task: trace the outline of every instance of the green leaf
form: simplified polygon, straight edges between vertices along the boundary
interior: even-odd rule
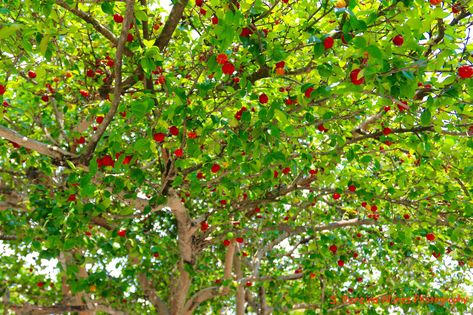
[[[45,56],[46,56],[46,51],[52,35],[46,34],[41,40],[39,47],[39,49],[42,55]]]
[[[371,45],[367,47],[367,52],[368,50],[369,56],[370,56],[377,59],[381,59],[383,58],[383,54],[381,50],[376,46],[375,45]]]
[[[135,16],[138,20],[143,21],[148,21],[148,17],[146,13],[147,12],[145,12],[141,10],[135,10]]]
[[[431,113],[429,109],[427,108],[422,112],[421,117],[421,123],[423,126],[427,126],[430,125],[431,121]]]
[[[360,159],[360,163],[361,161],[362,163],[366,164],[372,161],[372,157],[369,155],[365,155]]]
[[[19,24],[11,24],[11,25],[0,28],[0,39],[4,39],[14,34],[23,27]]]
[[[114,2],[110,1],[105,1],[101,3],[101,8],[104,13],[113,15],[114,13]]]

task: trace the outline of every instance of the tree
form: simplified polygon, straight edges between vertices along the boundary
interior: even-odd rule
[[[0,128],[0,291],[3,313],[34,314],[70,313],[89,314],[230,314],[347,313],[388,314],[390,310],[440,314],[472,312],[471,304],[462,299],[472,292],[472,227],[473,69],[471,62],[472,5],[464,1],[325,1],[175,1],[167,10],[154,0],[131,1],[11,0],[0,4],[0,100],[3,104]],[[54,272],[46,273],[43,266],[53,267]],[[364,303],[354,298],[374,298]]]

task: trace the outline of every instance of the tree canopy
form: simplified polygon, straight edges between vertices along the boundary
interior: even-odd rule
[[[465,314],[472,312],[473,225],[473,126],[472,5],[469,1],[433,0],[336,0],[175,0],[167,6],[155,0],[0,0],[0,203],[0,309],[5,314],[41,314],[64,313],[95,314],[334,314],[347,313],[380,314],[400,313]]]

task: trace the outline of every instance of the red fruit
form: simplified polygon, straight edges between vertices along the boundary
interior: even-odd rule
[[[314,89],[313,87],[309,87],[305,92],[305,97],[309,98],[311,97],[311,93],[315,90]]]
[[[117,234],[121,237],[125,237],[126,235],[126,230],[122,229],[118,231]]]
[[[285,167],[282,171],[283,174],[287,174],[290,173],[290,168],[289,167]]]
[[[430,4],[433,5],[437,5],[441,4],[442,0],[430,0]]]
[[[245,242],[243,241],[245,240],[241,237],[237,237],[239,238],[236,238],[236,242],[241,243]]]
[[[85,235],[90,237],[92,234],[90,231],[86,231],[85,234]]]
[[[297,274],[298,274],[302,273],[302,269],[301,268],[297,268],[299,269],[296,269],[294,273]]]
[[[159,258],[159,253],[154,253],[153,256],[155,258]]]
[[[237,84],[240,82],[240,78],[236,77],[234,77],[233,80],[234,83]]]
[[[391,134],[392,130],[389,128],[387,127],[383,129],[383,134],[386,136],[390,134]]]
[[[134,40],[134,36],[130,33],[128,33],[127,37],[127,41],[130,42],[132,42]]]
[[[89,71],[88,69],[86,73],[87,77],[93,78],[94,76],[95,78],[95,71],[91,69],[89,69]]]
[[[81,90],[79,91],[82,96],[86,98],[89,97],[89,92],[84,90]]]
[[[339,248],[335,245],[331,245],[329,248],[330,251],[335,254],[338,249]]]
[[[362,202],[361,205],[362,207],[366,207],[367,206],[367,202]]]
[[[426,234],[426,239],[430,241],[434,241],[435,239],[435,235],[433,233],[430,233]]]
[[[341,260],[338,260],[337,264],[339,265],[337,266],[343,267],[344,265],[344,261],[340,259]]]
[[[397,46],[402,46],[404,41],[403,37],[402,35],[399,35],[395,36],[392,40],[393,44]]]
[[[7,101],[3,101],[2,105],[4,106],[2,107],[9,107],[10,106],[8,102]]]
[[[44,286],[44,282],[38,282],[37,285],[40,289],[41,288]]]
[[[171,135],[176,136],[179,134],[179,129],[175,126],[171,126],[169,129],[169,130],[171,134]]]
[[[464,266],[465,262],[464,264],[464,261],[458,261],[459,266]]]
[[[358,253],[356,251],[353,255],[353,258],[357,259],[356,258],[358,257]]]
[[[240,34],[241,37],[247,37],[253,33],[250,29],[245,27],[246,28],[243,28]]]
[[[165,134],[163,133],[156,133],[153,135],[153,139],[156,141],[161,143],[162,142],[163,142],[165,138]]]
[[[224,240],[223,243],[223,245],[227,247],[228,246],[230,245],[230,241],[228,240]]]
[[[76,201],[76,195],[75,194],[71,194],[68,198],[67,201],[71,202]]]
[[[334,43],[334,39],[332,37],[329,37],[325,38],[323,43],[325,48],[325,49],[329,49],[333,47]]]
[[[277,178],[279,174],[278,171],[275,170],[273,173],[273,177],[276,178]]]
[[[108,62],[106,63],[108,67],[113,67],[114,65],[114,60],[110,59],[106,61]]]
[[[252,286],[252,282],[251,281],[247,281],[245,285],[248,287],[251,287]]]
[[[319,131],[324,132],[326,132],[328,129],[325,128],[323,124],[319,124],[317,127]]]
[[[334,199],[337,200],[342,196],[338,193],[334,193],[333,196]]]
[[[203,0],[196,0],[195,2],[196,6],[201,7],[202,7],[203,4]]]
[[[379,208],[375,205],[373,205],[372,207],[371,205],[371,210],[372,212],[376,212],[378,209]]]
[[[228,60],[228,58],[226,54],[219,54],[218,56],[217,54],[216,60],[218,64],[222,64],[222,65],[226,63]]]
[[[193,139],[197,138],[197,133],[192,131],[190,132],[188,132],[188,138]]]
[[[348,292],[351,293],[355,292],[354,291],[354,289],[352,288],[348,288]]]
[[[402,104],[406,105],[406,106],[405,106],[398,104],[397,105],[398,108],[401,112],[408,109],[407,106],[407,102],[408,101],[401,101]]]
[[[456,14],[461,12],[462,9],[461,5],[455,4],[452,7],[452,13]]]
[[[225,74],[231,75],[235,71],[235,67],[232,63],[228,62],[226,62],[222,67],[222,72]]]
[[[111,156],[109,155],[105,155],[101,160],[102,165],[105,166],[112,166],[112,167],[114,166],[114,162]]]
[[[441,255],[441,253],[433,252],[432,254],[435,258],[439,258]]]
[[[283,61],[279,61],[281,62],[276,63],[276,68],[284,68],[285,66],[285,62]]]
[[[200,10],[200,14],[202,15],[206,15],[207,11],[205,9],[201,8]]]
[[[227,200],[221,200],[218,202],[222,205],[226,205],[227,204]]]
[[[394,242],[392,240],[390,243],[389,241],[389,246],[394,246]]]
[[[403,215],[404,219],[408,220],[410,217],[410,215],[409,214],[405,214]]]
[[[213,164],[211,168],[211,172],[214,173],[218,172],[221,168],[220,165],[216,164]]]
[[[36,78],[37,75],[36,74],[34,71],[30,70],[29,72],[28,70],[28,77],[32,79]]]
[[[80,138],[76,139],[76,143],[79,144],[84,144],[85,142],[85,137],[81,136]]]
[[[103,122],[104,118],[103,116],[97,116],[96,118],[96,122],[99,124],[101,124]]]
[[[362,277],[358,277],[357,280],[357,282],[362,282]]]
[[[212,16],[211,21],[213,25],[214,25],[218,24],[219,20],[217,16],[213,15],[215,16]]]
[[[209,228],[209,224],[205,221],[203,221],[202,223],[201,221],[201,225],[200,228],[202,232],[204,232]]]
[[[5,86],[0,84],[0,95],[3,95],[5,93],[6,89],[6,87]]]
[[[176,156],[177,157],[182,157],[183,155],[183,149],[181,148],[177,149],[174,151],[174,153]]]
[[[432,85],[430,84],[425,84],[425,86],[423,86],[427,89],[431,89],[432,87]]]
[[[114,14],[113,18],[116,23],[122,23],[124,19],[123,16],[119,15],[121,14],[115,13],[117,14]]]
[[[348,187],[349,191],[354,192],[356,191],[356,186],[354,185],[349,185]]]
[[[362,237],[362,234],[361,233],[357,233],[357,237],[360,238]]]
[[[122,163],[123,165],[127,165],[130,164],[131,160],[132,160],[132,156],[126,156],[123,161]]]
[[[44,95],[41,97],[42,101],[47,102],[49,101],[49,96],[48,95]]]
[[[124,118],[126,117],[126,111],[124,111],[122,112],[118,113]]]
[[[267,95],[264,93],[262,93],[259,97],[259,102],[263,104],[266,104],[267,103],[269,99]]]
[[[198,172],[197,174],[197,178],[200,179],[204,179],[205,177],[205,176],[202,172]]]
[[[471,78],[473,75],[473,66],[469,65],[463,65],[458,68],[458,74],[462,79]]]
[[[364,83],[364,77],[358,78],[358,75],[361,71],[361,69],[354,69],[356,70],[352,70],[350,74],[351,82],[356,85],[360,85],[360,84]]]
[[[384,109],[385,112],[387,112],[391,109],[390,106],[385,106]]]

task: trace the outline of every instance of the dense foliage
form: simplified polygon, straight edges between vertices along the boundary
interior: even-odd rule
[[[382,314],[408,312],[442,314],[473,312],[471,301],[458,300],[472,294],[473,128],[472,4],[467,1],[435,0],[332,1],[328,0],[206,0],[177,0],[165,8],[156,0],[97,1],[93,0],[2,0],[0,6],[0,210],[0,311],[24,314],[78,313],[85,314],[232,314],[345,313]],[[376,298],[379,302],[362,303],[355,298]],[[408,299],[408,303],[394,301],[396,297]]]

